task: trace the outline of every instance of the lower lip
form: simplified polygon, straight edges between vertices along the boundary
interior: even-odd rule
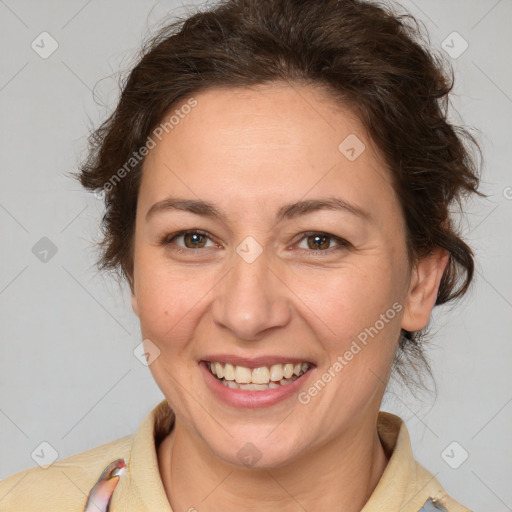
[[[252,408],[266,407],[274,405],[296,394],[305,383],[314,367],[310,367],[304,374],[290,383],[276,388],[260,391],[232,389],[222,384],[210,371],[203,360],[199,364],[207,385],[215,396],[227,404],[235,407]]]

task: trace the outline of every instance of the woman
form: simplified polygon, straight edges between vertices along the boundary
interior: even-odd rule
[[[425,49],[409,19],[364,1],[230,0],[164,28],[145,49],[143,57],[130,74],[115,112],[93,136],[90,156],[78,175],[83,186],[106,199],[101,269],[119,269],[130,286],[133,310],[140,320],[146,361],[165,399],[149,413],[136,434],[60,461],[46,470],[32,469],[5,480],[4,489],[17,485],[1,503],[8,510],[216,511],[253,510],[376,512],[469,511],[449,496],[434,476],[414,460],[406,426],[398,416],[378,410],[392,370],[407,376],[407,361],[425,361],[420,343],[434,306],[464,295],[472,281],[473,253],[453,228],[448,209],[465,194],[478,193],[478,173],[466,143],[472,138],[447,122],[445,108],[451,84],[437,60]]]

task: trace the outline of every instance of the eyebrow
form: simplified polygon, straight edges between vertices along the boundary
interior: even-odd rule
[[[336,210],[345,212],[358,217],[364,220],[371,220],[370,214],[359,206],[350,203],[340,198],[332,197],[323,199],[313,199],[300,201],[282,206],[278,211],[275,218],[276,223],[295,218],[315,211],[324,210]],[[183,199],[174,197],[170,197],[156,203],[151,206],[146,215],[146,222],[157,213],[172,210],[185,211],[198,215],[220,220],[226,223],[227,215],[213,203],[201,200]]]

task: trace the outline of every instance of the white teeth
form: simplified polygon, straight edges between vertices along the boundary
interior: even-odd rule
[[[282,385],[288,385],[299,377],[295,376],[290,379],[283,379],[278,383],[270,381],[268,384],[240,383],[240,384],[235,381],[227,381],[223,379],[219,381],[223,385],[232,389],[259,391],[278,388]]]
[[[259,391],[269,389],[269,386],[266,384],[257,384],[252,383],[248,384],[240,384],[239,388],[243,390],[257,390]]]
[[[251,371],[249,368],[240,366],[236,366],[235,373],[235,381],[240,384],[245,383],[250,383],[252,378]]]
[[[284,377],[288,379],[292,377],[294,368],[294,365],[290,363],[286,364],[285,364],[283,368],[283,373]]]
[[[283,378],[283,366],[280,364],[275,364],[271,366],[270,371],[270,377],[271,381],[278,382]]]
[[[235,379],[235,368],[232,364],[226,363],[223,368],[224,374],[224,379],[230,381],[234,381]]]
[[[233,389],[256,390],[274,389],[279,386],[288,384],[300,376],[308,370],[310,365],[307,363],[297,363],[275,364],[269,367],[263,366],[252,369],[241,366],[235,366],[228,363],[224,364],[219,362],[209,362],[207,365],[213,375],[215,375],[224,385]]]
[[[270,380],[270,373],[268,368],[266,367],[259,367],[252,370],[252,382],[255,384],[268,384]]]
[[[215,375],[216,373],[217,377],[222,378],[224,377],[223,367],[222,367],[221,363],[217,362],[214,364],[215,370]]]

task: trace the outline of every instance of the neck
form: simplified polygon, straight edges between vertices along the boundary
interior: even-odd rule
[[[172,431],[162,442],[158,449],[159,469],[168,499],[174,512],[191,511],[211,512],[222,510],[227,512],[252,509],[264,512],[279,510],[293,512],[300,510],[343,510],[347,512],[359,512],[370,497],[386,468],[388,457],[383,448],[376,429],[376,416],[356,425],[353,425],[341,435],[320,447],[314,446],[311,450],[283,466],[267,469],[237,467],[215,457],[198,438],[192,436],[177,420]]]

